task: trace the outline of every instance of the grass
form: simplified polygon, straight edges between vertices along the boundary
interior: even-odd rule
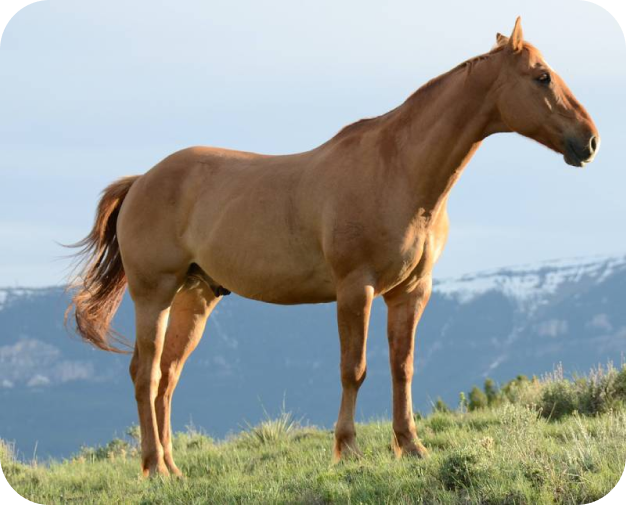
[[[176,434],[175,449],[179,465],[187,477],[183,480],[167,479],[142,480],[138,477],[139,460],[135,443],[115,440],[100,449],[85,449],[73,459],[43,466],[16,462],[7,444],[0,445],[0,458],[5,477],[20,494],[38,503],[312,503],[573,503],[589,503],[607,494],[621,477],[626,459],[626,411],[614,411],[592,417],[576,414],[550,422],[526,406],[507,404],[495,409],[465,413],[436,413],[418,421],[418,429],[432,456],[428,460],[394,459],[390,449],[391,425],[387,422],[375,422],[357,426],[364,458],[331,465],[332,432],[295,426],[280,419],[220,443],[194,431]]]
[[[626,463],[626,413],[622,388],[623,370],[607,369],[570,382],[555,374],[542,380],[516,379],[496,392],[492,383],[485,389],[492,401],[469,410],[463,394],[459,409],[439,408],[426,417],[417,416],[418,432],[432,456],[425,460],[405,458],[396,461],[390,448],[391,423],[377,420],[357,427],[363,458],[331,464],[332,431],[300,426],[288,413],[266,421],[224,441],[215,441],[192,428],[175,436],[175,458],[186,479],[139,479],[138,430],[130,429],[127,440],[116,439],[101,448],[85,448],[70,460],[45,464],[16,462],[11,446],[0,442],[0,461],[7,480],[21,495],[39,503],[156,503],[161,504],[240,503],[439,503],[525,504],[564,503],[579,504],[592,502],[606,495],[617,484]],[[543,411],[550,406],[552,415]]]

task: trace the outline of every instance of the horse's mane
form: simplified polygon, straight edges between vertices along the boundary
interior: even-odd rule
[[[363,127],[372,125],[376,121],[391,114],[407,102],[421,99],[425,94],[438,87],[450,77],[464,71],[471,73],[477,63],[488,60],[494,55],[504,50],[507,45],[498,45],[488,52],[471,58],[465,61],[448,71],[428,81],[407,98],[401,105],[381,115],[368,118],[364,118],[345,126],[335,135],[334,139],[340,138],[362,129]],[[536,50],[533,46],[525,43],[525,49],[530,50]]]

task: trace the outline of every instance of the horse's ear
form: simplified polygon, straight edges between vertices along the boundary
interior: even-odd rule
[[[512,33],[508,41],[509,45],[513,50],[513,51],[518,52],[522,50],[523,46],[523,34],[521,24],[521,17],[518,16]]]
[[[508,43],[509,38],[500,33],[497,33],[496,36],[496,42],[497,42],[496,46],[499,47],[504,45]]]

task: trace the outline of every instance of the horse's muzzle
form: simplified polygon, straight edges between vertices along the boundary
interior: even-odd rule
[[[579,167],[583,167],[593,161],[600,147],[600,139],[598,135],[593,135],[582,142],[577,139],[569,138],[565,140],[564,158],[566,163],[572,166]]]

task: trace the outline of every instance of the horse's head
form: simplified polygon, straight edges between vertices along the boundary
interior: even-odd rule
[[[497,97],[497,106],[504,129],[511,130],[533,139],[553,150],[563,154],[565,161],[570,165],[581,167],[593,160],[599,148],[600,138],[594,122],[558,74],[547,64],[538,50],[523,40],[520,18],[518,18],[511,36],[497,35],[497,51],[501,52],[503,63],[496,83]]]

